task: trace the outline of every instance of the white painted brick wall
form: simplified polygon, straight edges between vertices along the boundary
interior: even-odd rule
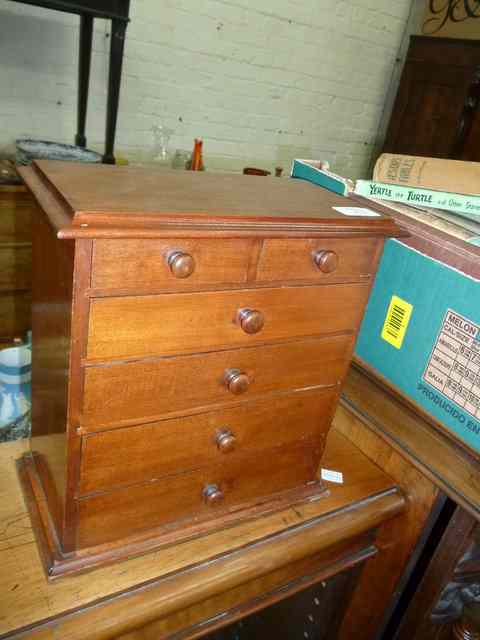
[[[333,169],[355,178],[366,174],[392,73],[409,15],[411,0],[256,0],[132,0],[131,22],[128,28],[115,152],[133,159],[146,156],[152,143],[151,125],[162,123],[176,130],[171,147],[190,150],[194,136],[204,137],[205,161],[209,169],[239,169],[248,164],[272,169],[279,164],[287,169],[293,157],[329,158]],[[0,0],[0,148],[9,148],[16,137],[25,136],[72,142],[76,126],[78,17]],[[108,23],[97,20],[95,31],[87,130],[88,146],[103,149],[108,58]]]

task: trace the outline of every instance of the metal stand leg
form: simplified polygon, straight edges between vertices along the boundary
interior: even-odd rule
[[[126,28],[127,24],[124,20],[112,19],[110,58],[107,106],[106,134],[105,151],[103,162],[107,164],[115,164],[115,159],[113,154],[117,119],[123,57]]]
[[[77,132],[75,138],[75,144],[82,147],[86,147],[85,127],[86,123],[89,83],[91,60],[93,29],[93,17],[89,15],[80,15],[80,42],[79,51],[78,84],[77,128]]]

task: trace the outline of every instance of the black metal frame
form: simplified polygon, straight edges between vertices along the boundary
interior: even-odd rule
[[[77,128],[75,139],[75,144],[82,147],[86,147],[87,141],[85,133],[93,35],[93,22],[95,18],[110,19],[112,23],[111,29],[109,70],[106,123],[105,146],[103,162],[107,164],[115,164],[114,147],[118,109],[126,28],[129,21],[129,10],[130,0],[75,0],[71,2],[67,0],[11,0],[13,1],[53,10],[76,14],[80,15],[80,33],[78,87]]]

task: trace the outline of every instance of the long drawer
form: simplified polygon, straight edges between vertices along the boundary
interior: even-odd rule
[[[358,328],[368,296],[369,288],[368,284],[342,284],[336,285],[290,287],[179,294],[98,298],[92,300],[90,311],[87,359],[117,359],[169,354],[208,351],[220,348],[248,346],[268,341],[354,330]],[[255,320],[261,318],[264,326],[246,323],[240,318],[252,318],[252,311],[257,313]]]
[[[283,396],[251,402],[232,408],[138,426],[127,427],[85,436],[82,449],[79,493],[84,494],[150,480],[211,465],[229,465],[245,453],[261,454],[274,446],[282,446],[304,440],[315,442],[315,449],[320,457],[331,417],[336,391],[307,390]]]
[[[182,474],[167,477],[155,482],[151,482],[85,498],[78,500],[79,514],[78,543],[80,547],[106,543],[154,527],[185,519],[216,517],[233,508],[260,502],[266,496],[304,485],[316,479],[318,457],[313,444],[307,441],[294,447],[289,446],[272,449],[257,456],[247,454],[239,456],[228,465],[213,466]],[[220,502],[207,503],[204,496],[205,488],[215,486],[224,497]]]
[[[113,426],[145,422],[217,404],[229,404],[275,392],[283,392],[306,387],[335,385],[343,378],[350,359],[354,337],[349,335],[324,338],[314,338],[277,344],[202,354],[160,358],[151,360],[86,367],[84,373],[84,400],[81,424],[86,431],[95,431]],[[236,372],[238,384],[232,383],[232,372]]]

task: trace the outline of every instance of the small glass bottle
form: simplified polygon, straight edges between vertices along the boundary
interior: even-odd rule
[[[153,163],[169,168],[171,167],[172,159],[169,149],[169,143],[173,130],[162,125],[154,125],[152,128],[154,138],[154,142],[152,156],[151,158]]]
[[[190,152],[178,149],[177,149],[173,157],[172,162],[172,169],[176,169],[176,170],[180,169],[182,170],[186,169],[190,162]]]

